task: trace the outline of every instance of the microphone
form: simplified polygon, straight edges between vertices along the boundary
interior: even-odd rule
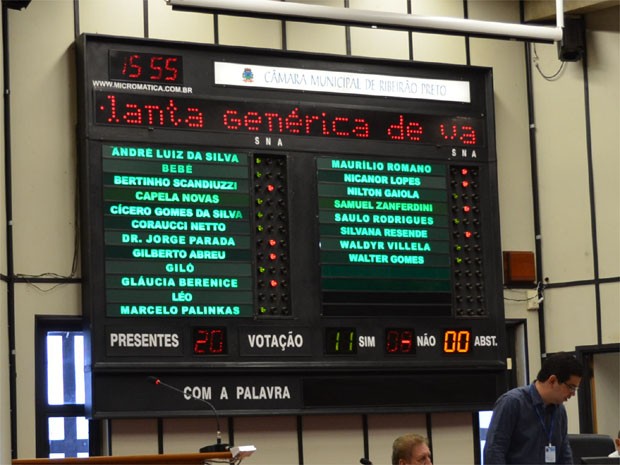
[[[364,457],[360,459],[360,464],[365,465],[373,465],[371,461],[368,459]]]
[[[208,405],[211,409],[213,411],[216,422],[217,429],[216,440],[216,444],[205,446],[199,449],[200,453],[207,452],[225,452],[229,450],[228,444],[222,443],[221,435],[221,431],[218,413],[213,404],[203,398],[192,395],[192,399],[200,401]],[[186,395],[181,389],[166,383],[154,376],[148,376],[147,379],[157,386],[163,386],[184,396]]]

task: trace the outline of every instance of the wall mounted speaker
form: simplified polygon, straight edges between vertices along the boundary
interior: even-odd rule
[[[582,17],[565,17],[562,40],[558,42],[558,58],[562,61],[578,61],[585,55],[584,23]]]

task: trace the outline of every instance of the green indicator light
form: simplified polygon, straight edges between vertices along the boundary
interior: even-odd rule
[[[460,224],[460,220],[456,218],[454,220],[453,218],[453,223],[456,224]]]
[[[257,157],[255,160],[256,165],[257,164],[261,164],[262,163],[262,159]]]
[[[264,201],[262,200],[264,199],[258,198],[256,200],[256,204],[258,205],[262,205]]]
[[[264,231],[264,227],[262,225],[258,225],[256,229],[257,229],[258,232],[262,232]]]
[[[461,264],[463,261],[463,259],[459,257],[458,256],[455,260],[456,264]]]
[[[456,251],[460,251],[462,250],[462,246],[460,245],[455,245],[455,247],[454,247]]]
[[[259,273],[264,273],[266,270],[266,268],[261,266],[261,267],[258,268]]]
[[[262,212],[258,212],[256,215],[257,218],[260,219],[264,217],[264,213]]]
[[[456,200],[457,199],[459,198],[459,195],[455,193],[453,193],[452,196],[452,198]]]
[[[261,178],[262,177],[262,173],[259,171],[258,170],[255,174],[256,179],[257,178]]]

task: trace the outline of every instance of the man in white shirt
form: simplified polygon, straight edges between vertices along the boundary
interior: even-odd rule
[[[617,438],[614,439],[615,447],[616,445],[616,450],[610,454],[609,453],[609,457],[620,457],[620,431],[618,431],[618,433]]]

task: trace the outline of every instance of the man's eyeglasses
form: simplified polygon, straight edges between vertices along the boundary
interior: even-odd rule
[[[578,386],[564,382],[563,384],[565,384],[569,389],[572,393],[574,393],[578,391],[579,387],[580,386]]]

